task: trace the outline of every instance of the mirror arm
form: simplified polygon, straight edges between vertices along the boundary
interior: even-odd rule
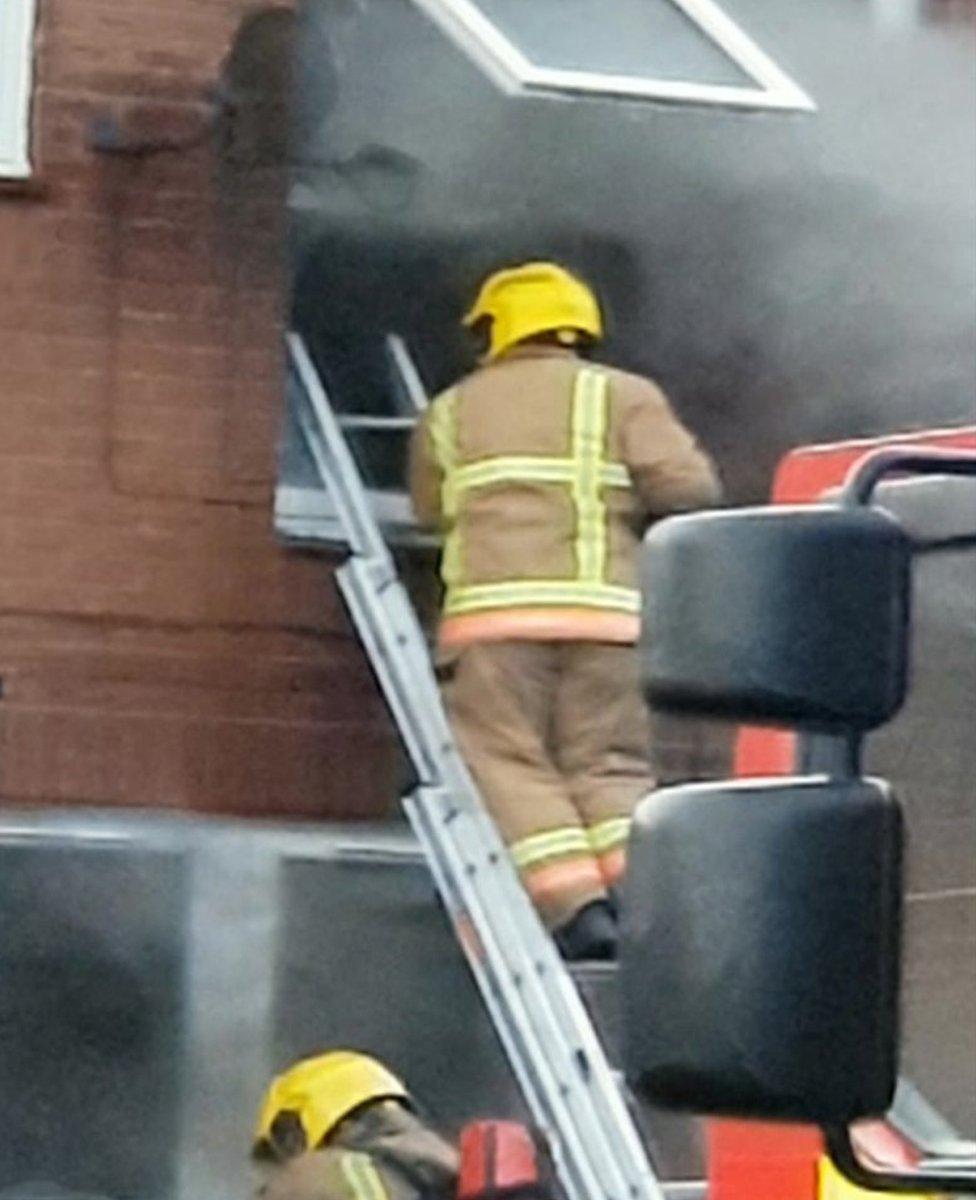
[[[862,507],[869,505],[874,489],[885,476],[894,473],[976,476],[976,452],[909,448],[904,449],[892,448],[870,454],[856,464],[848,476],[841,493],[841,502],[848,507]]]
[[[849,730],[839,734],[813,734],[803,739],[801,760],[797,767],[801,773],[810,775],[823,774],[833,779],[855,779],[861,776],[861,764],[863,737],[858,731]]]
[[[877,1170],[866,1167],[857,1155],[848,1126],[823,1129],[829,1157],[841,1174],[858,1187],[869,1190],[909,1193],[930,1192],[969,1194],[976,1192],[976,1163],[963,1165],[939,1166],[937,1161],[928,1161],[923,1169],[901,1172]]]

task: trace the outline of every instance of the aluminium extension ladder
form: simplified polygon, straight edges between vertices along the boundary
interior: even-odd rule
[[[308,451],[337,511],[348,557],[337,573],[339,586],[410,756],[419,784],[403,802],[496,1030],[535,1121],[547,1137],[567,1200],[666,1200],[666,1194],[649,1163],[619,1081],[610,1066],[572,978],[540,922],[457,749],[443,709],[423,631],[401,582],[342,429],[347,422],[337,417],[301,337],[287,334],[289,397]],[[404,423],[403,417],[366,420]]]

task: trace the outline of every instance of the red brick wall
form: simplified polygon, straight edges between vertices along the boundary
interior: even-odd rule
[[[386,810],[394,793],[394,740],[357,645],[350,635],[325,562],[279,548],[271,529],[274,448],[281,405],[281,174],[277,168],[220,168],[209,137],[182,151],[128,156],[96,155],[85,143],[90,120],[107,112],[139,135],[187,142],[207,126],[208,94],[247,4],[240,0],[40,0],[34,138],[35,179],[28,189],[0,191],[0,671],[0,803],[134,805],[237,813],[367,815]]]

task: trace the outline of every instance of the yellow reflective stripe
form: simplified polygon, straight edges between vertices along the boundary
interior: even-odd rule
[[[532,482],[573,486],[579,473],[574,459],[536,456],[499,456],[481,460],[457,468],[454,477],[454,485],[457,494],[470,489],[502,483]],[[607,463],[601,465],[599,474],[601,487],[631,488],[632,484],[628,470],[623,463]]]
[[[389,1195],[378,1172],[369,1157],[363,1154],[349,1152],[342,1154],[341,1169],[354,1200],[389,1200]]]
[[[458,390],[452,389],[436,399],[431,407],[428,425],[436,459],[442,472],[441,504],[445,528],[445,536],[442,554],[441,571],[446,587],[451,588],[460,581],[462,573],[461,533],[457,526],[459,495],[456,481],[458,448],[457,426]]]
[[[459,491],[500,483],[519,482],[535,482],[561,484],[571,483],[573,476],[573,465],[571,460],[542,457],[516,456],[506,456],[477,461],[457,469],[456,484]]]
[[[589,842],[592,849],[598,856],[605,854],[619,846],[628,839],[632,822],[630,817],[609,819],[589,828],[588,833]]]
[[[447,615],[458,615],[495,608],[549,606],[580,607],[608,609],[633,614],[640,613],[640,595],[637,590],[604,584],[592,584],[561,580],[525,580],[454,588],[450,593],[445,606]]]
[[[518,868],[527,869],[552,859],[573,856],[589,856],[591,852],[590,842],[585,830],[578,827],[568,827],[561,829],[548,831],[521,839],[510,846],[510,853]]]
[[[604,486],[630,489],[633,485],[629,470],[624,464],[611,462],[603,465],[601,469],[601,478]]]
[[[448,476],[455,470],[457,459],[456,424],[458,396],[458,389],[452,389],[435,399],[430,408],[428,416],[428,428],[433,446],[435,457],[443,473]]]
[[[608,389],[606,376],[591,370],[583,370],[578,373],[574,389],[572,412],[572,456],[576,467],[572,487],[577,519],[575,548],[577,564],[577,580],[587,583],[600,583],[605,575],[607,542],[606,510],[602,495],[601,479],[607,423]]]

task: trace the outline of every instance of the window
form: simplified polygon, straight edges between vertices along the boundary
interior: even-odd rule
[[[36,0],[0,0],[0,178],[27,178],[31,172],[29,154],[30,132],[30,108],[33,67],[33,38]]]
[[[417,531],[404,479],[410,430],[427,404],[425,388],[406,342],[398,335],[388,333],[381,348],[375,347],[376,377],[363,378],[370,357],[358,353],[345,359],[340,346],[320,346],[321,361],[317,365],[364,481],[374,513],[391,544],[419,545],[432,541]],[[320,543],[327,540],[343,544],[342,525],[332,496],[323,487],[320,474],[303,432],[298,412],[304,404],[302,391],[291,386],[280,450],[279,475],[275,498],[275,526],[280,535],[290,541]]]
[[[738,26],[716,0],[577,0],[528,4],[517,0],[414,0],[505,92],[527,95],[593,95],[608,98],[793,111],[812,111],[816,106],[803,90]]]

